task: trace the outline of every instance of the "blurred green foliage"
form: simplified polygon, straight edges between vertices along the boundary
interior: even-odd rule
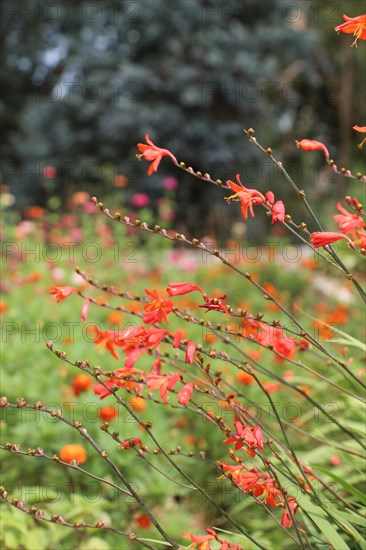
[[[352,16],[362,12],[362,2],[342,0],[337,2],[270,0],[264,3],[260,0],[123,0],[87,1],[7,0],[3,5],[4,62],[2,68],[4,118],[2,160],[4,168],[3,183],[10,185],[20,208],[28,204],[47,206],[64,205],[73,191],[83,189],[93,193],[100,190],[107,195],[116,174],[126,175],[132,189],[153,192],[161,187],[161,176],[146,178],[146,165],[135,160],[136,145],[147,131],[160,146],[172,150],[179,159],[217,178],[226,179],[240,171],[245,182],[264,188],[273,187],[283,192],[281,178],[273,173],[273,167],[243,138],[243,128],[255,127],[265,145],[276,149],[299,180],[299,186],[310,189],[318,199],[334,188],[338,180],[320,169],[321,157],[298,155],[293,140],[307,137],[327,142],[333,157],[345,164],[355,157],[354,173],[361,168],[360,151],[349,146],[358,139],[350,127],[360,121],[364,78],[362,70],[364,58],[360,48],[351,50],[347,37],[337,37],[333,27],[340,23],[344,12]],[[216,231],[218,217],[211,213],[216,194],[179,173],[178,222],[194,232]],[[57,177],[44,178],[42,170],[47,164],[57,167]],[[61,202],[49,201],[56,195]]]

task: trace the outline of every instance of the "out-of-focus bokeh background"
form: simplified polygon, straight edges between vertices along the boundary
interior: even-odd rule
[[[164,165],[158,176],[147,178],[145,164],[139,165],[135,160],[136,145],[147,131],[153,140],[193,167],[223,180],[240,171],[244,182],[267,189],[275,184],[277,191],[283,190],[281,179],[243,136],[243,128],[254,127],[266,147],[271,146],[307,190],[319,199],[345,185],[325,168],[320,154],[300,156],[293,141],[305,137],[325,142],[340,166],[354,161],[353,170],[358,171],[361,155],[355,146],[360,136],[351,129],[354,124],[362,124],[360,106],[364,104],[364,54],[361,48],[350,50],[351,36],[336,40],[334,27],[341,22],[343,13],[354,15],[363,12],[363,2],[342,0],[336,2],[273,0],[109,0],[102,1],[75,0],[8,0],[3,2],[3,60],[2,69],[4,118],[2,136],[3,183],[16,198],[15,207],[23,211],[30,204],[53,210],[68,208],[68,200],[76,190],[107,195],[117,188],[124,191],[124,203],[128,205],[133,194],[143,191],[151,197],[151,205],[163,195],[162,178],[165,170],[172,177],[172,168]],[[175,213],[179,227],[203,234],[215,234],[219,219],[221,232],[229,209],[221,202],[217,206],[215,190],[204,188],[187,176],[177,173],[179,181]],[[252,228],[252,237],[261,233],[261,218]]]

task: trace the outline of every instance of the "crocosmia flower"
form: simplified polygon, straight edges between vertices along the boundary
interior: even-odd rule
[[[62,301],[73,293],[78,292],[77,288],[66,286],[62,286],[60,287],[56,287],[50,290],[50,294],[54,296],[55,296],[57,303],[62,302]]]
[[[245,187],[241,182],[239,174],[236,174],[236,177],[238,184],[230,180],[226,181],[230,187],[235,193],[225,199],[228,203],[232,200],[240,201],[242,214],[244,220],[248,219],[248,209],[252,218],[254,215],[253,206],[263,203],[265,199],[264,195],[258,191],[254,189],[250,189]]]
[[[168,285],[167,292],[169,296],[183,295],[189,293],[193,291],[198,291],[205,295],[204,291],[198,286],[192,283],[186,282],[180,282],[176,283],[169,283]]]
[[[362,127],[357,125],[354,125],[353,128],[356,131],[362,133],[366,133],[366,126]],[[366,140],[366,138],[365,137],[359,145],[358,143],[358,148],[362,149],[364,144]]]
[[[352,47],[355,46],[357,47],[357,39],[366,40],[366,13],[352,18],[345,15],[343,15],[344,22],[333,29],[337,32],[341,32],[354,35],[355,39],[352,44]]]
[[[145,137],[147,144],[139,143],[137,146],[141,153],[142,154],[137,155],[137,158],[141,159],[142,156],[146,160],[152,162],[148,170],[149,177],[153,172],[156,172],[161,161],[164,156],[170,157],[173,162],[177,163],[175,156],[168,150],[157,147],[151,140],[148,134],[146,134]]]
[[[315,140],[303,139],[300,141],[296,141],[296,144],[298,148],[300,148],[305,151],[309,151],[322,150],[324,153],[327,160],[329,160],[330,157],[329,152],[326,146],[322,143]]]
[[[339,240],[343,239],[347,240],[350,244],[353,249],[354,247],[353,242],[345,235],[341,233],[333,232],[315,232],[311,234],[311,241],[314,247],[317,248],[331,244]]]
[[[284,223],[285,219],[285,207],[283,202],[279,200],[279,201],[275,202],[275,203],[272,208],[272,224],[273,224],[277,221]]]

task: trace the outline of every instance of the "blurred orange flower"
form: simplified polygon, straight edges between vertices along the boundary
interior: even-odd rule
[[[116,408],[112,406],[106,406],[101,409],[99,413],[99,417],[103,420],[107,422],[110,422],[114,420],[118,416],[118,412]]]
[[[38,206],[30,206],[24,210],[24,214],[26,218],[33,219],[39,219],[43,217],[45,213],[45,211],[42,207]]]
[[[113,182],[114,186],[119,187],[126,187],[128,184],[128,177],[122,174],[119,174],[115,176]]]
[[[79,464],[86,462],[87,456],[85,449],[81,445],[77,444],[69,444],[64,446],[63,446],[59,453],[59,457],[63,462],[70,463],[75,459]]]
[[[136,396],[137,397],[132,397],[129,401],[129,403],[134,410],[134,411],[139,412],[143,411],[146,407],[146,400],[140,397]]]
[[[81,374],[76,375],[73,379],[72,386],[74,395],[78,396],[80,393],[85,392],[89,390],[93,384],[93,380],[91,377],[86,374],[81,373]]]
[[[114,311],[110,313],[107,318],[108,322],[113,325],[114,324],[121,324],[122,322],[123,317],[121,313],[117,311]]]
[[[255,383],[255,380],[253,376],[243,371],[241,371],[237,373],[237,378],[238,382],[242,384],[247,386],[252,384]]]

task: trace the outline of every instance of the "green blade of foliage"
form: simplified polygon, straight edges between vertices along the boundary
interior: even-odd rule
[[[346,543],[342,538],[336,529],[325,517],[325,511],[319,507],[313,504],[310,499],[307,495],[302,495],[299,504],[301,509],[308,514],[308,515],[317,526],[328,542],[332,543],[332,547],[338,550],[350,550],[348,545]],[[332,510],[329,511],[332,513]]]
[[[317,470],[322,473],[325,474],[341,485],[345,489],[356,498],[364,505],[366,505],[366,495],[361,491],[343,479],[327,469],[323,467],[318,466],[314,466],[314,470]]]

